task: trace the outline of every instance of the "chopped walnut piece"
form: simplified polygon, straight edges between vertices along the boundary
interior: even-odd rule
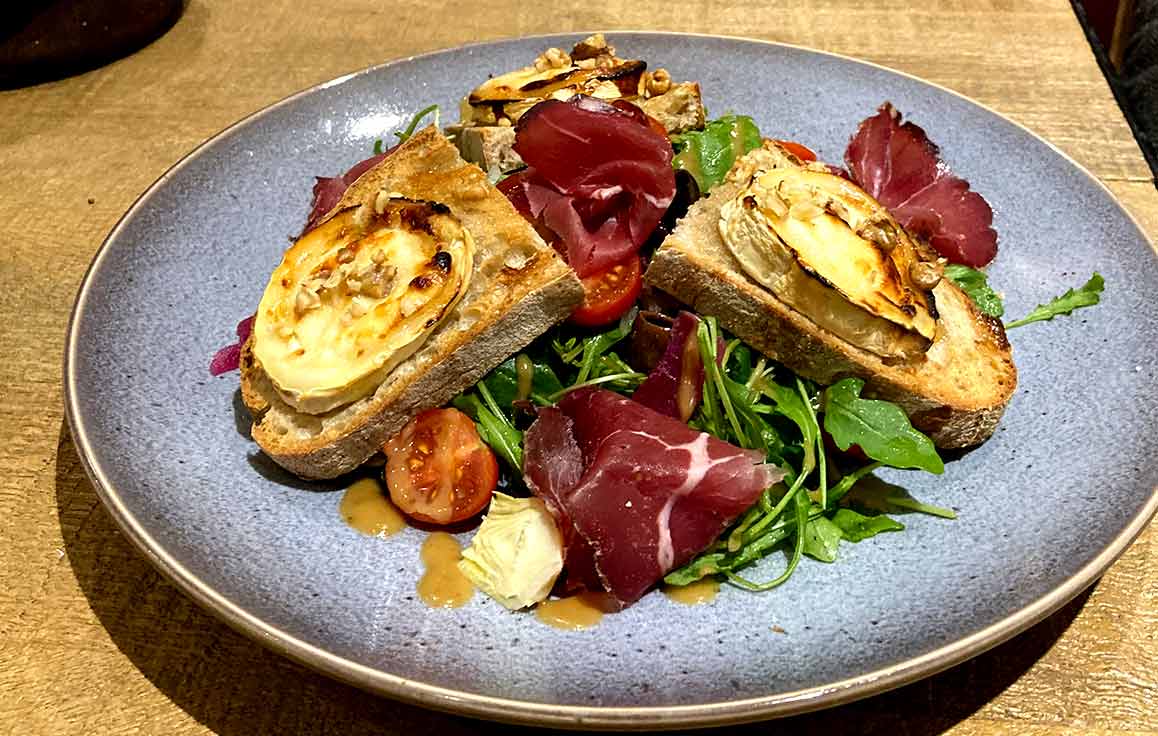
[[[665,93],[672,87],[672,79],[669,72],[665,69],[661,68],[649,73],[645,73],[645,91],[648,96],[657,96]]]
[[[385,264],[380,264],[362,275],[361,293],[376,299],[383,299],[389,292],[395,279],[397,271],[396,266]]]
[[[602,33],[597,33],[577,43],[572,49],[571,56],[575,61],[593,59],[600,56],[613,56],[616,50],[608,44]]]
[[[296,316],[300,317],[309,310],[320,306],[320,296],[313,290],[303,286],[298,292],[295,298],[295,303],[294,310]]]
[[[538,71],[542,72],[552,69],[560,69],[571,65],[571,57],[565,52],[555,47],[551,47],[538,56],[534,62],[534,68]]]

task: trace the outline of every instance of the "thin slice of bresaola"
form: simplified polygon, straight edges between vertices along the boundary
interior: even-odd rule
[[[611,391],[586,387],[567,394],[555,408],[545,408],[525,436],[531,446],[565,448],[561,454],[537,453],[526,456],[524,469],[533,490],[545,498],[538,463],[565,462],[572,469],[577,447],[582,459],[582,474],[575,482],[573,469],[566,474],[555,473],[555,479],[566,478],[552,486],[548,506],[562,510],[556,516],[591,548],[594,570],[604,587],[622,607],[633,603],[666,574],[706,548],[734,519],[756,502],[762,492],[785,475],[778,467],[765,463],[761,452],[740,449]],[[543,440],[543,436],[566,430],[568,418],[574,445],[564,439]],[[568,556],[568,573],[582,576],[590,571],[572,570]]]
[[[699,320],[692,312],[680,311],[669,332],[668,343],[659,361],[632,395],[632,399],[662,414],[685,421],[702,399],[704,372],[697,344],[689,345],[689,341],[695,341]]]
[[[368,171],[387,157],[395,150],[396,146],[357,163],[342,175],[334,177],[315,177],[316,181],[312,191],[313,199],[310,212],[303,233],[313,229],[338,203],[349,187],[363,174]]]
[[[567,507],[566,498],[579,484],[584,470],[582,453],[574,437],[572,420],[562,412],[552,408],[541,409],[535,422],[524,435],[524,479],[534,495],[542,499],[554,517],[563,537],[565,549],[564,569],[566,573],[562,585],[564,590],[583,589],[599,590],[603,586],[595,570],[594,551],[574,526]]]
[[[992,226],[993,210],[982,196],[970,189],[968,182],[954,175],[941,159],[938,147],[930,141],[924,130],[911,122],[903,122],[901,114],[887,101],[875,115],[862,122],[846,148],[845,160],[853,180],[888,209],[910,233],[927,241],[941,255],[951,261],[972,267],[981,267],[992,261],[997,251],[997,235]]]
[[[535,106],[519,120],[514,149],[529,166],[502,189],[532,221],[546,226],[561,239],[568,262],[580,277],[588,276],[637,252],[658,225],[676,193],[670,141],[648,126],[646,118],[590,97],[577,96],[568,101],[549,100]]]

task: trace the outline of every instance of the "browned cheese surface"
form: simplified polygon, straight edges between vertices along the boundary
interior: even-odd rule
[[[302,88],[384,60],[469,42],[526,34],[606,28],[638,28],[732,34],[795,43],[864,58],[940,83],[994,108],[1046,138],[1102,179],[1152,236],[1158,232],[1158,192],[1066,0],[788,1],[612,0],[596,3],[534,3],[500,0],[474,5],[448,0],[396,0],[392,3],[189,0],[184,16],[166,36],[127,59],[79,77],[0,94],[0,331],[5,355],[0,364],[0,734],[167,734],[403,734],[532,733],[438,714],[374,697],[307,671],[240,636],[205,613],[158,575],[117,530],[86,479],[62,417],[61,361],[68,311],[85,269],[102,239],[138,194],[189,149],[241,117]],[[1095,734],[1158,733],[1158,536],[1151,528],[1094,587],[1046,621],[991,652],[918,684],[855,704],[774,724],[729,730],[742,733],[814,733]]]

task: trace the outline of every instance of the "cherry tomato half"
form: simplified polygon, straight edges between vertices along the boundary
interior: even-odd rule
[[[386,455],[385,478],[392,502],[404,513],[417,520],[442,525],[463,521],[479,513],[487,506],[498,481],[498,466],[494,453],[481,439],[473,422],[468,416],[453,408],[426,410],[411,420],[398,434],[387,442],[383,448]]]
[[[636,255],[631,255],[625,260],[582,279],[585,295],[582,303],[571,316],[571,322],[583,326],[598,326],[608,324],[617,320],[629,309],[639,296],[642,288],[642,272],[641,259]]]
[[[803,145],[795,142],[782,140],[775,141],[782,146],[798,158],[805,162],[816,161],[818,156],[810,149]]]

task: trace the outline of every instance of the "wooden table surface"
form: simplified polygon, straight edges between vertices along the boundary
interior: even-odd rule
[[[85,268],[105,235],[138,194],[176,160],[227,124],[294,91],[383,60],[462,43],[517,35],[602,28],[643,28],[732,34],[790,42],[868,59],[945,85],[1008,115],[1058,146],[1102,179],[1153,237],[1158,233],[1158,191],[1066,0],[933,0],[914,10],[907,1],[606,0],[598,3],[536,3],[497,0],[472,6],[457,0],[397,0],[393,3],[191,0],[182,19],[166,36],[133,56],[83,76],[0,94],[0,430],[0,732],[15,734],[308,734],[525,732],[424,711],[371,696],[317,675],[262,649],[203,612],[154,571],[117,530],[85,477],[62,416],[60,366],[67,316]],[[1151,528],[1095,586],[1058,613],[1009,643],[939,676],[857,704],[742,731],[985,734],[1158,733],[1158,534]]]

